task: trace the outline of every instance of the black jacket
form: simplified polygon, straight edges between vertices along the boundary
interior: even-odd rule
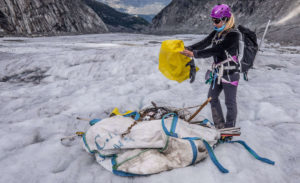
[[[227,54],[226,56],[225,50],[232,56],[238,56],[239,46],[239,33],[236,31],[229,30],[229,31],[224,33],[219,37],[216,35],[218,31],[214,31],[209,34],[206,38],[199,42],[186,48],[187,49],[191,51],[193,51],[195,59],[196,58],[205,58],[213,56],[214,60],[215,65],[216,64],[223,61],[227,59]],[[223,77],[227,80],[229,80],[234,81],[239,80],[239,64],[237,64],[233,62],[229,62],[226,66],[235,66],[235,69],[229,70],[224,70],[224,75]],[[209,46],[212,45],[211,48],[210,48],[204,49]]]
[[[187,47],[188,50],[193,51],[195,59],[196,58],[205,58],[213,56],[215,64],[216,63],[218,63],[227,59],[226,55],[225,50],[232,56],[236,56],[238,55],[239,43],[239,33],[235,31],[231,31],[226,34],[223,33],[219,39],[216,35],[217,31],[212,31],[206,38],[199,42],[193,45]],[[209,46],[212,45],[212,47],[210,48],[204,49]],[[220,41],[218,44],[215,42],[219,40]],[[213,41],[214,39],[215,37],[215,41]]]

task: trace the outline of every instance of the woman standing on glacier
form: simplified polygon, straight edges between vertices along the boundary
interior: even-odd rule
[[[220,129],[226,127],[224,128],[234,127],[236,122],[237,114],[237,104],[236,102],[237,88],[240,76],[239,75],[239,64],[237,59],[239,47],[239,33],[235,29],[235,20],[229,6],[225,4],[219,4],[214,7],[211,12],[211,16],[214,26],[214,30],[206,38],[199,42],[186,48],[181,54],[189,57],[202,58],[213,57],[214,63],[212,64],[211,83],[208,94],[208,97],[212,97],[211,104],[212,117],[216,128]],[[224,90],[225,98],[225,103],[227,110],[226,121],[225,121],[219,99],[219,96],[222,90]],[[205,48],[211,45],[213,45],[209,48]]]

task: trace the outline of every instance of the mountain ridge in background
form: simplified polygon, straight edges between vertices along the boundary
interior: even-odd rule
[[[206,0],[202,1],[196,0],[191,0],[187,1],[183,0],[172,0],[172,2],[153,18],[152,24],[149,32],[154,32],[158,34],[179,34],[181,33],[206,34],[213,30],[213,25],[211,21],[210,14],[211,9],[218,3],[226,3],[231,7],[236,19],[237,25],[241,24],[255,31],[261,36],[269,19],[272,21],[266,39],[274,42],[278,42],[288,44],[300,45],[300,15],[300,1],[296,0],[245,0],[241,1],[237,0],[229,0],[225,1],[213,0]]]
[[[92,0],[84,0],[85,3],[96,12],[98,16],[102,19],[108,28],[110,32],[139,32],[149,25],[149,22],[144,19],[144,18],[117,11],[113,8],[105,4],[98,1]]]
[[[144,18],[146,20],[151,23],[153,18],[154,18],[157,13],[171,2],[171,0],[114,0],[116,1],[108,0],[95,0],[97,1],[108,5],[116,10],[120,12],[126,13]]]
[[[144,19],[150,23],[152,23],[152,19],[157,15],[151,14],[153,15],[150,15],[138,14],[136,15]]]
[[[213,25],[211,21],[210,14],[212,7],[219,3],[226,3],[231,7],[232,11],[235,16],[237,25],[243,25],[253,30],[261,37],[269,19],[272,21],[268,32],[266,36],[267,40],[284,44],[300,45],[300,0],[229,0],[225,1],[215,0],[171,0],[163,0],[161,5],[157,0],[145,1],[133,0],[131,1],[119,0],[110,1],[106,0],[29,0],[0,0],[0,35],[19,36],[45,36],[115,32],[124,32],[154,34],[207,34],[213,30]],[[161,12],[155,15],[150,25],[145,19],[151,21],[154,10],[156,10]],[[160,11],[159,8],[167,4],[167,6]],[[106,4],[116,7],[114,9]],[[102,1],[108,3],[103,5]],[[130,12],[133,14],[123,13],[125,12]],[[150,8],[148,12],[147,8]]]

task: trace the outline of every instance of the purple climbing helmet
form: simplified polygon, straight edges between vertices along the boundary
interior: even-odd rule
[[[231,16],[230,7],[228,5],[224,4],[220,4],[215,6],[214,6],[211,12],[211,17],[214,18],[220,19],[224,17],[226,17],[230,18]]]

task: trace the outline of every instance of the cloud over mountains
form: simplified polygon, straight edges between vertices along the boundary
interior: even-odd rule
[[[105,3],[114,8],[120,11],[125,12],[131,14],[136,14],[153,15],[159,13],[165,6],[171,2],[171,0],[97,0],[104,3]]]

